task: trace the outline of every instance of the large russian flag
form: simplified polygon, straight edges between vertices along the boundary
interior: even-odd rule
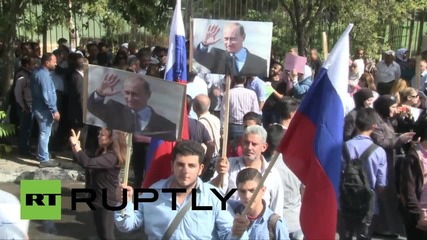
[[[181,9],[181,1],[177,0],[171,25],[168,53],[168,60],[166,68],[165,80],[170,81],[175,81],[186,85],[187,79],[187,65],[185,29],[184,26]],[[159,180],[167,178],[171,175],[171,167],[170,162],[172,158],[172,150],[175,145],[175,142],[165,141],[158,139],[152,139],[150,145],[149,151],[147,155],[146,168],[148,170],[143,182],[143,187],[147,188]],[[189,139],[188,124],[188,118],[186,104],[184,104],[183,115],[182,139]],[[166,95],[164,99],[168,99]]]
[[[300,222],[306,239],[335,239],[341,167],[341,151],[343,142],[344,110],[347,87],[349,55],[349,33],[354,25],[350,24],[337,42],[320,71],[318,77],[303,100],[289,127],[278,149],[283,154],[283,158],[286,164],[295,174],[305,186],[300,217]]]

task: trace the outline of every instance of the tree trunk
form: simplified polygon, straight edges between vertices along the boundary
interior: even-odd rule
[[[301,56],[303,56],[305,55],[305,51],[306,41],[304,33],[304,26],[298,25],[296,29],[296,38],[298,50],[298,54]]]
[[[415,20],[415,10],[412,14],[412,17],[410,23],[409,31],[408,50],[410,54],[411,57],[413,52],[412,50],[412,46],[413,36]]]
[[[43,54],[47,53],[48,52],[47,49],[47,25],[43,25],[45,26],[42,26],[42,36]]]
[[[2,29],[3,33],[1,39],[4,46],[4,50],[1,56],[0,95],[0,99],[5,98],[12,84],[14,71],[15,57],[15,43],[17,34],[16,29],[17,16],[20,16],[21,14],[19,7],[22,1],[14,0],[10,0],[10,2],[4,1],[2,5],[2,14],[7,20],[3,22],[4,28]],[[9,98],[3,103],[7,106]]]

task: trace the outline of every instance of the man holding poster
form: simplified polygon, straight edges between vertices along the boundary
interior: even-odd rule
[[[245,41],[246,35],[244,27],[240,23],[234,22],[225,24],[223,32],[223,38],[225,50],[214,47],[208,47],[215,44],[222,39],[217,36],[221,29],[218,25],[209,25],[206,33],[202,41],[196,46],[194,57],[197,62],[209,69],[211,73],[224,74],[229,73],[233,75],[247,75],[263,77],[267,75],[267,60],[249,52],[247,48],[243,47],[243,42]]]
[[[118,94],[119,92],[116,87],[120,81],[119,76],[112,74],[106,74],[103,80],[99,86],[89,97],[87,107],[90,112],[107,124],[107,128],[119,130],[127,132],[132,132],[146,136],[154,137],[171,141],[176,140],[176,124],[160,115],[150,106],[147,103],[151,95],[151,91],[150,86],[146,80],[140,75],[134,75],[125,80],[123,87],[123,92],[126,105],[110,99],[105,102],[105,98]]]

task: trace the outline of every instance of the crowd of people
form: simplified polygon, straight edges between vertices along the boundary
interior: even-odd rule
[[[100,202],[93,216],[99,239],[115,239],[115,227],[121,231],[128,232],[142,227],[149,238],[161,238],[164,234],[175,239],[189,238],[252,239],[304,239],[299,218],[304,186],[286,165],[281,155],[266,180],[261,191],[252,205],[248,207],[248,202],[266,170],[278,144],[285,134],[302,100],[317,77],[322,65],[316,49],[311,50],[303,73],[285,70],[283,60],[271,57],[269,77],[233,75],[231,85],[227,149],[221,149],[224,112],[224,96],[225,76],[217,74],[198,74],[189,68],[187,88],[187,103],[190,139],[179,142],[174,148],[170,170],[162,175],[167,179],[145,178],[146,164],[150,138],[134,134],[131,161],[135,177],[132,186],[120,185],[119,172],[124,160],[125,148],[123,132],[86,125],[83,119],[83,67],[85,63],[115,68],[145,75],[164,78],[168,49],[160,47],[138,49],[135,43],[122,44],[114,55],[110,46],[104,42],[87,44],[85,49],[70,51],[65,41],[58,41],[58,48],[51,53],[41,55],[38,44],[26,43],[21,44],[12,92],[12,112],[19,127],[18,149],[22,156],[38,160],[41,167],[56,167],[55,154],[70,142],[76,161],[86,169],[86,186],[100,190],[107,187],[110,207],[122,202],[123,197],[115,190],[127,189],[127,199],[132,199],[133,188],[148,186],[155,188],[185,188],[186,192],[176,194],[176,199],[171,199],[169,193],[159,193],[159,204],[139,203],[139,209],[134,211],[132,202],[127,202],[125,214],[103,210]],[[408,58],[408,51],[404,49],[385,51],[383,59],[375,64],[366,60],[363,49],[359,49],[349,62],[348,91],[344,131],[345,149],[342,179],[346,179],[347,170],[355,165],[350,162],[360,160],[371,193],[368,206],[369,211],[359,219],[355,220],[344,200],[338,212],[338,232],[341,239],[369,239],[373,236],[396,238],[400,235],[412,239],[427,239],[427,191],[424,187],[427,177],[427,120],[426,109],[427,59],[420,61],[420,83],[416,81],[415,61]],[[185,214],[191,202],[191,191],[194,187],[199,193],[195,200],[202,205],[213,206],[212,210],[191,211]],[[221,210],[221,201],[208,189],[215,186],[226,196],[230,194],[226,210]],[[32,133],[38,137],[36,153],[31,152],[30,141]],[[179,210],[185,212],[181,217],[169,209],[172,203],[176,203]],[[38,129],[33,131],[33,122],[37,122]],[[342,199],[347,194],[343,186]],[[289,53],[298,54],[294,47]],[[246,216],[239,215],[247,208]],[[225,150],[227,158],[220,157]]]

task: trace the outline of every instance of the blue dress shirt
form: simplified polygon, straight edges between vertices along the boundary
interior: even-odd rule
[[[264,211],[262,216],[258,218],[252,223],[247,231],[249,235],[249,239],[269,239],[268,221],[270,217],[274,212],[270,208],[266,207],[265,201],[263,199]],[[289,238],[289,234],[286,223],[281,217],[277,222],[275,226],[275,233],[276,239],[283,239],[287,240],[291,238]],[[244,205],[239,201],[234,200],[230,200],[230,204],[232,208],[236,211],[240,213],[245,209]]]
[[[247,55],[247,50],[244,48],[238,51],[238,52],[234,54],[236,58],[235,57],[235,62],[239,71],[239,73],[242,69],[245,63]]]
[[[190,209],[186,214],[170,238],[173,239],[248,239],[246,231],[241,238],[233,236],[231,231],[234,218],[234,214],[228,205],[226,210],[221,210],[221,202],[213,193],[211,189],[216,187],[208,183],[203,183],[200,177],[197,182],[197,195],[196,202],[197,206],[212,206],[214,210],[209,210],[195,211]],[[149,239],[161,239],[166,230],[177,214],[182,208],[191,199],[191,193],[180,206],[177,202],[177,210],[172,210],[172,200],[171,193],[162,193],[160,189],[169,188],[173,175],[167,179],[161,180],[151,186],[152,189],[156,189],[159,193],[159,197],[157,201],[152,203],[139,203],[138,210],[134,210],[134,204],[130,201],[125,208],[125,215],[122,219],[120,211],[115,212],[115,223],[118,229],[123,232],[127,232],[139,229],[143,226],[146,233]],[[150,198],[153,194],[147,194]]]

